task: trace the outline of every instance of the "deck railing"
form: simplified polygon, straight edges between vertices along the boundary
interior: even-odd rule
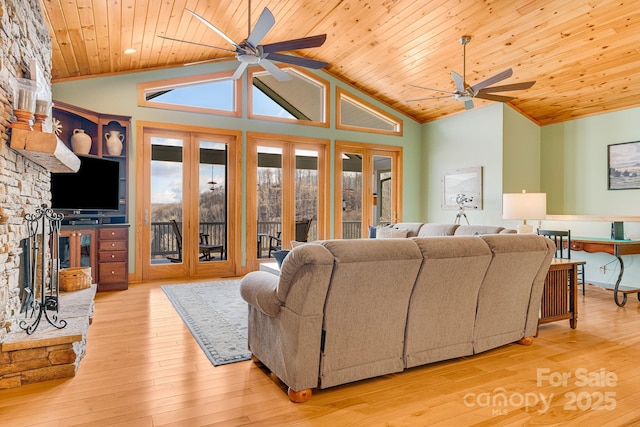
[[[154,259],[170,257],[174,257],[178,255],[178,250],[176,238],[171,222],[153,222],[151,225],[151,258]],[[201,222],[199,229],[199,233],[208,236],[208,244],[223,245],[226,249],[226,226],[224,222]],[[281,227],[280,222],[258,222],[258,235],[269,236],[276,236]],[[361,235],[361,226],[360,222],[343,222],[343,238],[349,239],[354,238],[359,238]],[[263,238],[259,240],[260,247],[258,253],[264,256],[268,253],[269,245],[269,238]],[[317,240],[317,222],[312,222],[309,234],[309,241]],[[178,221],[178,225],[182,230],[182,223]]]

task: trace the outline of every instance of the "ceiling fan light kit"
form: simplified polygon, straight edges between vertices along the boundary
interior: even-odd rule
[[[447,98],[462,102],[467,110],[474,108],[473,98],[476,98],[499,102],[508,102],[516,98],[510,96],[496,95],[495,92],[501,92],[528,89],[534,85],[536,81],[532,81],[496,86],[492,86],[512,76],[513,72],[511,67],[482,81],[473,85],[466,84],[466,45],[471,41],[471,36],[464,35],[460,37],[459,41],[463,48],[463,73],[461,75],[451,70],[451,76],[455,86],[455,91],[451,92],[427,87],[409,84],[413,87],[449,94],[445,96],[432,96],[423,98],[407,100],[406,102],[412,102]]]

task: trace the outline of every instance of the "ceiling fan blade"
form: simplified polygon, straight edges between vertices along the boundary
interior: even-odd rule
[[[462,76],[453,71],[451,71],[451,75],[455,85],[456,91],[460,92],[464,92],[465,90],[464,80]]]
[[[303,49],[322,46],[326,40],[326,34],[322,34],[313,36],[285,41],[262,45],[263,52],[267,53],[271,53],[283,51],[287,51]]]
[[[444,96],[439,96],[422,98],[405,100],[404,102],[414,102],[428,100],[433,100],[438,99],[449,98],[452,96],[448,95],[442,95]]]
[[[262,12],[258,20],[251,33],[247,39],[247,43],[256,48],[261,41],[275,24],[275,19],[273,15],[269,9],[265,7]]]
[[[193,11],[188,9],[184,9],[190,13],[199,20],[207,26],[214,31],[229,43],[235,47],[237,48],[239,47],[237,43],[236,43],[229,37],[211,23],[204,18]]]
[[[474,94],[475,93],[482,89],[492,85],[499,82],[512,76],[513,73],[511,68],[503,71],[476,84],[470,87]]]
[[[472,100],[468,100],[464,101],[465,110],[469,110],[474,108],[474,105]]]
[[[412,84],[408,84],[408,86],[411,86],[416,88],[429,90],[437,92],[452,94],[454,94],[454,92],[438,89],[421,86]]]
[[[243,62],[241,61],[239,65],[235,71],[231,78],[232,80],[236,80],[240,78],[248,66],[248,64],[247,62]]]
[[[474,97],[493,101],[502,102],[508,102],[516,98],[514,97],[510,97],[498,95],[494,95],[486,93],[479,93]]]
[[[507,91],[522,90],[527,89],[531,87],[535,84],[535,81],[530,81],[528,82],[524,82],[505,85],[487,87],[477,92],[480,93],[489,93]]]
[[[324,67],[328,65],[328,63],[311,59],[299,57],[277,53],[268,53],[268,59],[300,66],[313,69],[319,69]]]
[[[156,37],[162,38],[168,40],[174,41],[191,44],[202,46],[210,48],[222,50],[235,53],[236,51],[231,49],[219,47],[202,43],[195,42],[184,40],[159,35]]]
[[[292,77],[267,59],[262,59],[259,63],[263,68],[279,81],[286,81],[291,79]]]

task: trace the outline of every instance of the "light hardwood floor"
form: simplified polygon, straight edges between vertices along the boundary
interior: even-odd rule
[[[570,330],[568,321],[542,325],[533,346],[510,345],[478,355],[411,369],[405,372],[318,391],[304,404],[290,403],[282,384],[249,361],[216,367],[211,365],[157,284],[137,284],[122,292],[97,294],[94,322],[89,329],[87,354],[74,378],[49,382],[0,391],[0,426],[273,426],[488,426],[559,425],[602,426],[640,425],[640,304],[633,294],[624,308],[616,307],[610,292],[588,286],[586,297],[580,296],[580,316],[577,330]]]

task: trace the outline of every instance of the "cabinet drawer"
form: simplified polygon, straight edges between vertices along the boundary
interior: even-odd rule
[[[98,282],[99,284],[120,283],[127,281],[127,264],[123,262],[116,262],[112,263],[99,263],[99,273]]]
[[[99,236],[99,240],[126,240],[128,236],[128,229],[124,228],[98,228]]]
[[[127,251],[127,242],[124,240],[99,240],[99,246],[98,251]]]
[[[98,255],[98,259],[100,263],[121,262],[127,262],[127,251],[100,251]]]

